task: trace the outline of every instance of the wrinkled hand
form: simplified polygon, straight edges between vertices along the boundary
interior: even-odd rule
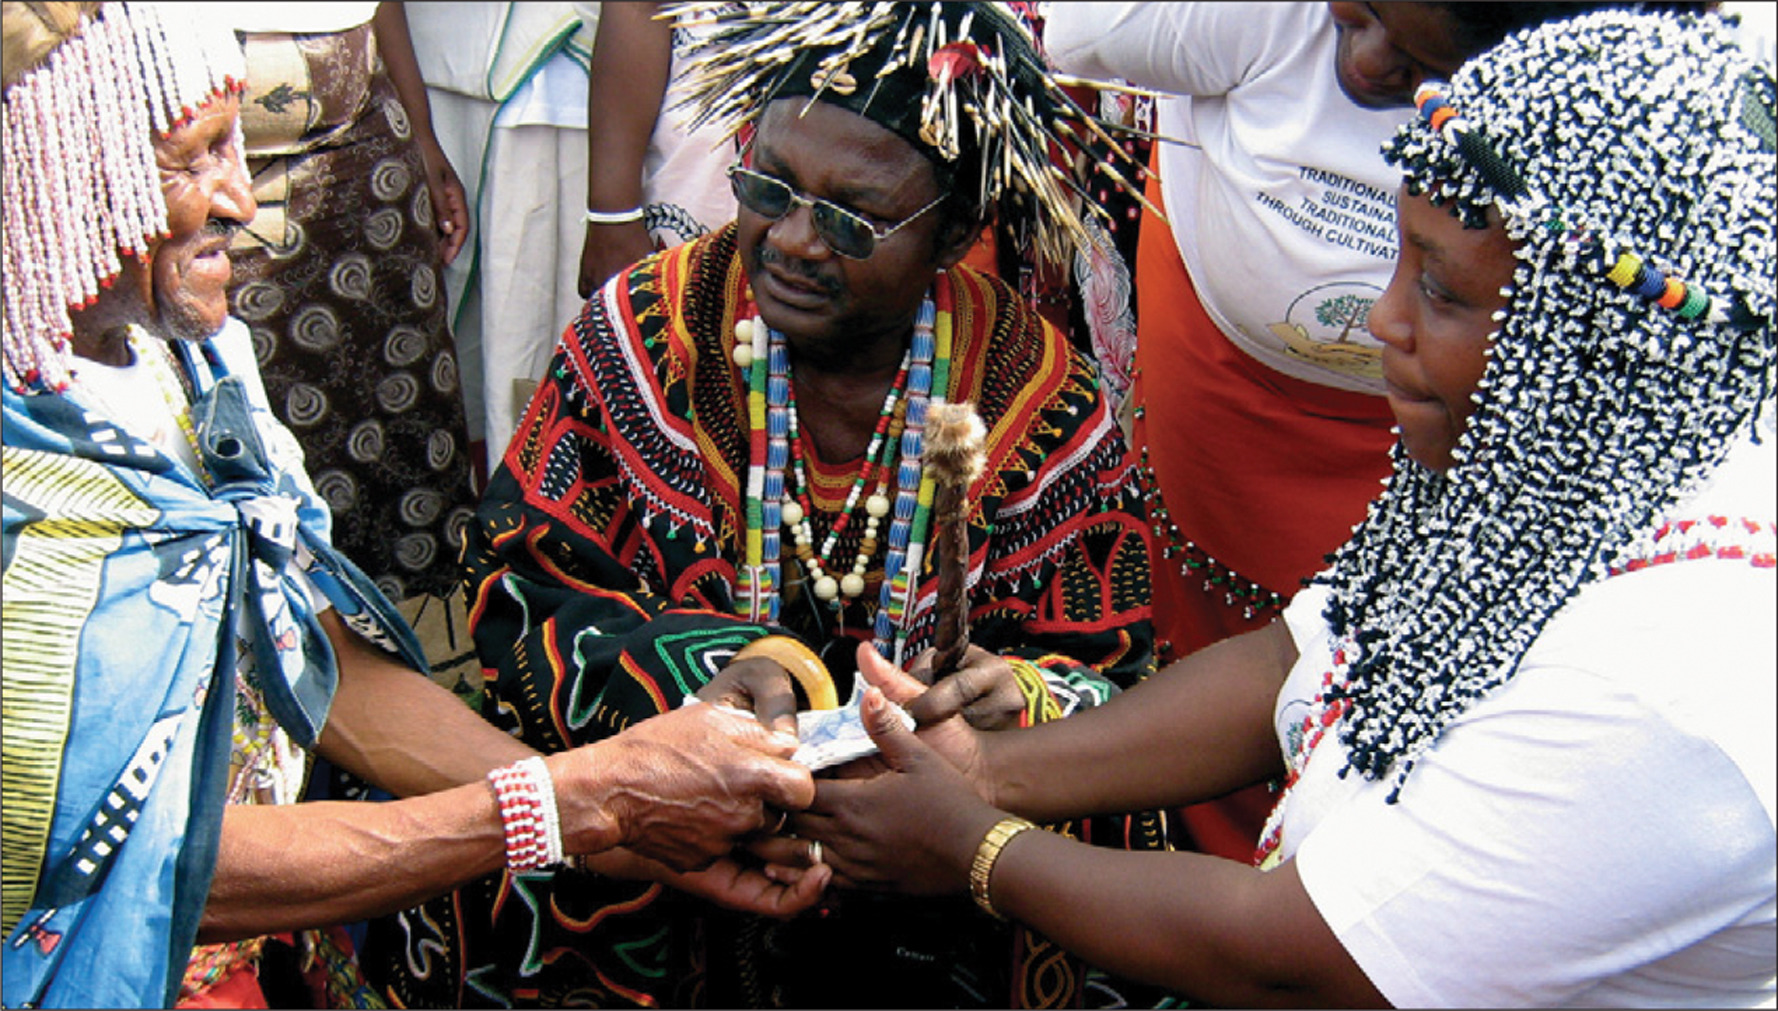
[[[608,279],[619,271],[657,251],[654,242],[644,222],[638,221],[610,225],[588,224],[585,231],[578,283],[578,291],[582,298],[587,298]]]
[[[882,691],[867,687],[863,704],[863,721],[879,747],[884,772],[868,779],[819,780],[814,805],[794,818],[797,834],[823,843],[823,860],[834,868],[837,883],[850,887],[896,890],[910,894],[946,894],[967,889],[969,867],[979,841],[1002,815],[978,797],[970,782],[949,761],[896,721]]]
[[[910,712],[921,726],[959,711],[971,726],[979,730],[998,730],[1017,728],[1027,705],[1011,665],[998,655],[971,644],[956,670],[933,685]],[[931,683],[931,664],[936,651],[929,649],[916,658],[908,673],[923,683]]]
[[[424,164],[435,223],[440,236],[440,256],[446,267],[453,262],[467,239],[469,225],[466,190],[442,149],[435,143],[420,143],[420,150]]]
[[[692,705],[650,718],[605,741],[549,757],[567,852],[594,852],[620,844],[679,871],[702,869],[731,850],[737,838],[778,825],[781,811],[803,810],[812,800],[814,786],[809,770],[788,760],[797,743],[793,735],[773,734],[751,718],[706,705]]]
[[[796,714],[797,707],[793,676],[778,662],[762,655],[731,662],[696,694],[699,701],[754,713],[760,724],[770,730],[797,735]]]

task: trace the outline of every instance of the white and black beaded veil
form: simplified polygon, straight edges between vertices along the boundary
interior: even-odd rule
[[[1384,147],[1386,158],[1404,169],[1406,186],[1481,228],[1489,205],[1500,211],[1519,260],[1470,417],[1449,470],[1438,474],[1411,460],[1398,442],[1387,488],[1321,580],[1332,588],[1325,616],[1336,634],[1357,644],[1341,695],[1352,705],[1341,734],[1352,768],[1374,781],[1393,776],[1392,801],[1418,758],[1459,714],[1514,674],[1524,653],[1563,604],[1651,535],[1657,519],[1704,479],[1757,420],[1771,393],[1774,363],[1774,88],[1771,73],[1745,56],[1715,16],[1599,13],[1515,35],[1418,96],[1421,114]]]
[[[1017,241],[1050,262],[1069,263],[1087,237],[1082,216],[1107,213],[1087,195],[1089,176],[1102,176],[1146,205],[1137,165],[1110,136],[1151,134],[1102,120],[1083,109],[1063,87],[1144,92],[1115,84],[1060,75],[1051,69],[1025,25],[1005,3],[977,2],[904,2],[672,3],[659,16],[714,29],[690,49],[685,79],[675,85],[682,106],[693,109],[693,124],[724,123],[734,132],[755,121],[772,98],[795,96],[834,102],[889,127],[939,164],[954,191],[965,191],[973,208],[995,208]],[[1112,160],[1052,157],[1055,151],[1085,151],[1089,139],[1105,140]]]
[[[195,3],[107,3],[4,92],[4,330],[4,381],[15,391],[62,390],[69,384],[70,310],[90,304],[121,270],[120,255],[140,255],[166,234],[167,220],[152,140],[188,120],[211,98],[242,87],[245,69],[239,44],[221,17]]]

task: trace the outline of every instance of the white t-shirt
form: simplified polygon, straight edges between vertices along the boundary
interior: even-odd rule
[[[1773,1006],[1776,929],[1774,816],[1778,577],[1743,560],[1709,559],[1658,565],[1591,584],[1550,621],[1512,680],[1461,716],[1417,765],[1394,806],[1383,801],[1391,783],[1336,776],[1345,759],[1334,727],[1323,737],[1285,803],[1281,855],[1292,858],[1316,909],[1374,984],[1396,1006]],[[1301,653],[1274,710],[1281,742],[1287,746],[1331,662],[1323,586],[1300,592],[1284,615]],[[1762,448],[1744,441],[1715,481],[1674,516],[1727,515],[1772,523],[1777,476],[1771,435]]]
[[[1263,364],[1301,380],[1381,395],[1380,346],[1365,327],[1368,309],[1386,286],[1397,251],[1394,204],[1401,173],[1385,164],[1379,148],[1411,114],[1410,109],[1369,110],[1354,104],[1339,87],[1335,70],[1336,28],[1324,3],[1056,3],[1045,26],[1045,46],[1060,69],[1083,76],[1120,78],[1170,95],[1156,104],[1156,132],[1185,143],[1160,143],[1156,152],[1165,207],[1185,267],[1208,314],[1235,345]]]

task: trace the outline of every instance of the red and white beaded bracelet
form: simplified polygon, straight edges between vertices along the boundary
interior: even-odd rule
[[[552,779],[542,758],[533,756],[489,772],[488,778],[494,790],[503,823],[508,868],[517,871],[536,871],[564,863],[564,853]]]

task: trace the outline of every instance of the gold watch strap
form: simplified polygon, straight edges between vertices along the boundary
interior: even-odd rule
[[[1037,827],[1032,822],[1016,817],[1005,817],[989,829],[977,849],[970,869],[970,885],[972,898],[982,909],[998,919],[1005,919],[992,905],[989,893],[989,883],[994,866],[1008,842],[1023,831]]]

